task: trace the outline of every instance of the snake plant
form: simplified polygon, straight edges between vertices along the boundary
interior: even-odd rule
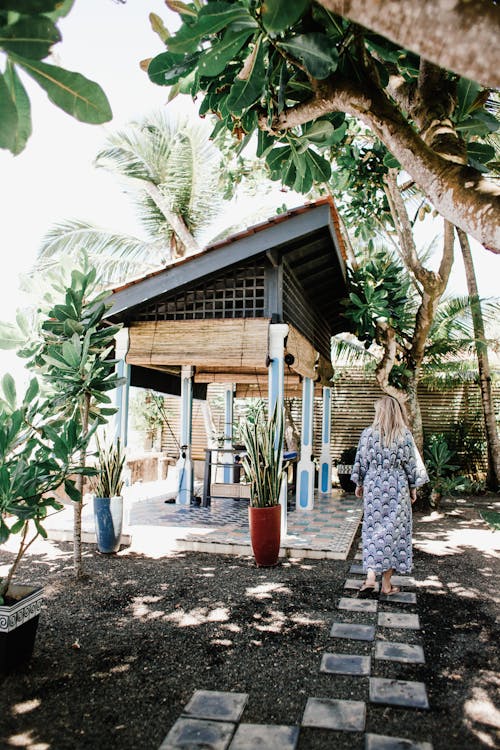
[[[123,470],[125,459],[125,454],[123,451],[119,440],[114,444],[102,445],[97,437],[96,439],[99,475],[92,479],[92,489],[97,497],[108,498],[120,496],[124,482],[123,477]]]
[[[241,436],[246,452],[242,460],[246,475],[250,483],[250,506],[255,507],[270,507],[278,504],[285,472],[282,459],[282,452],[284,429],[284,421],[283,416],[276,407],[269,420],[267,420],[264,411],[260,410],[254,422],[244,422],[241,426]]]

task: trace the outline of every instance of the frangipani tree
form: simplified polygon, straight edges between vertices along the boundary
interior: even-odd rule
[[[345,16],[332,13],[335,4],[305,0],[295,2],[238,0],[234,2],[172,3],[168,5],[181,14],[182,26],[173,36],[157,25],[168,50],[149,61],[147,69],[152,81],[198,98],[200,114],[215,113],[219,119],[218,129],[226,128],[242,139],[257,133],[257,153],[267,161],[271,176],[298,191],[308,192],[314,183],[328,181],[332,165],[322,152],[346,138],[345,114],[361,120],[393,156],[389,166],[400,165],[420,187],[438,212],[495,252],[500,252],[500,189],[483,177],[483,166],[494,158],[494,149],[480,140],[488,133],[498,129],[499,121],[488,104],[489,89],[427,61],[395,42],[371,32]],[[470,15],[468,25],[480,24],[480,10]]]

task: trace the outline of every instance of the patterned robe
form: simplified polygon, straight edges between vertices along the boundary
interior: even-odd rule
[[[363,559],[363,569],[365,573],[369,568],[379,573],[392,568],[403,575],[412,571],[412,513],[409,489],[421,486],[428,481],[428,476],[410,430],[406,428],[402,438],[388,448],[382,446],[379,433],[374,427],[368,427],[361,434],[351,478],[357,485],[363,485],[364,513],[362,529]]]

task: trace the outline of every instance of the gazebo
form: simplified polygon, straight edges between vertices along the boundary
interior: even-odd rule
[[[282,406],[284,397],[302,395],[301,453],[297,468],[297,509],[313,508],[315,467],[312,458],[313,403],[315,392],[323,398],[322,433],[318,491],[328,493],[331,486],[330,433],[332,368],[330,354],[331,336],[345,327],[341,320],[341,301],[346,295],[345,253],[334,202],[324,199],[287,212],[207,247],[203,251],[172,262],[165,268],[112,290],[109,319],[125,324],[117,337],[116,356],[127,383],[117,394],[122,435],[126,430],[128,384],[181,396],[181,420],[178,503],[189,506],[193,492],[193,467],[191,458],[192,398],[205,398],[209,382],[225,383],[225,447],[232,443],[232,397],[258,396],[265,388],[271,408]],[[282,515],[286,533],[286,511]],[[286,496],[280,500],[286,510]]]

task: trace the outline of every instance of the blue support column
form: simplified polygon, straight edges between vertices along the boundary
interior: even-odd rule
[[[116,388],[115,395],[115,405],[117,409],[114,421],[115,426],[114,435],[115,442],[119,439],[123,446],[127,446],[128,430],[128,418],[129,398],[130,376],[130,369],[126,362],[126,356],[129,346],[129,332],[128,328],[124,327],[115,335],[115,359],[117,360],[116,371],[118,378],[122,379],[122,383]]]
[[[233,400],[234,388],[233,384],[224,384],[224,449],[232,449],[233,415]],[[234,459],[233,454],[230,452],[223,454],[222,460],[223,466],[223,483],[231,483],[233,480],[233,467]]]
[[[268,382],[269,390],[268,407],[270,416],[276,406],[281,419],[284,419],[284,342],[289,330],[288,325],[284,324],[270,324],[269,329],[269,357],[270,361],[268,369]],[[281,512],[281,534],[283,538],[287,533],[287,482],[285,477],[280,498]],[[277,446],[277,450],[283,453],[283,445]]]
[[[180,440],[180,455],[177,462],[178,478],[178,492],[176,500],[176,504],[188,507],[190,506],[193,494],[194,476],[193,463],[191,457],[192,431],[193,376],[194,372],[193,366],[183,366],[181,374],[181,396],[180,425],[181,429]]]
[[[313,423],[314,401],[314,383],[312,379],[305,377],[303,381],[302,410],[301,454],[297,469],[297,484],[296,507],[301,510],[312,510],[314,506],[314,475],[315,467],[312,459],[313,441]]]
[[[322,437],[320,459],[320,465],[318,479],[318,491],[323,494],[327,494],[331,492],[331,394],[331,387],[323,387],[323,401],[322,424]]]

